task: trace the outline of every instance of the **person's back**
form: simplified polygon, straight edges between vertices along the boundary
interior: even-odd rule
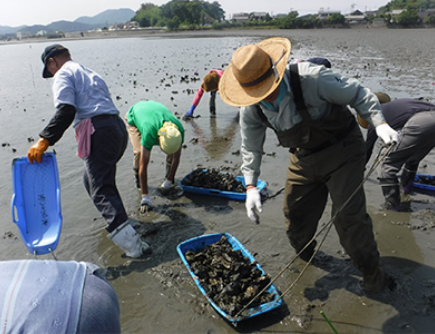
[[[104,277],[98,275],[97,271],[98,267],[90,263],[70,261],[22,260],[0,262],[0,307],[3,311],[1,317],[3,332],[8,333],[44,333],[48,334],[69,333],[120,333],[120,311],[116,293]]]

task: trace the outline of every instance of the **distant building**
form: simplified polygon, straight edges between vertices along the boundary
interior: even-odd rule
[[[252,19],[260,21],[265,20],[268,14],[267,12],[255,12],[251,13],[251,15]]]
[[[28,31],[20,31],[16,33],[16,37],[19,39],[27,38],[32,36],[32,33]]]
[[[140,26],[139,22],[135,21],[129,21],[125,23],[124,24],[122,28],[124,30],[132,30],[139,29],[140,27]]]
[[[344,16],[346,21],[350,24],[359,24],[364,22],[367,18],[365,14],[358,10]]]
[[[249,21],[249,13],[246,13],[242,12],[240,13],[234,13],[232,16],[232,20],[239,22],[245,22]]]
[[[341,14],[341,12],[339,11],[333,11],[325,10],[321,8],[318,13],[318,14],[317,18],[320,19],[320,20],[329,18],[331,15],[336,14]]]

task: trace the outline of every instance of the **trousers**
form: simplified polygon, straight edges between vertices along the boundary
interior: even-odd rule
[[[127,146],[128,138],[126,127],[122,119],[116,115],[93,116],[92,121],[95,131],[91,137],[91,151],[89,156],[84,159],[84,173],[83,180],[85,187],[95,206],[105,219],[107,224],[106,229],[109,233],[114,230],[128,219],[121,197],[116,185],[116,165],[123,155]]]
[[[364,190],[361,186],[357,192],[356,190],[361,184],[363,179],[365,160],[365,143],[359,128],[355,126],[344,139],[320,151],[307,155],[300,156],[296,153],[290,155],[290,161],[288,167],[283,211],[286,218],[287,234],[291,244],[298,253],[315,235],[319,221],[322,217],[329,195],[332,201],[332,217],[340,207],[339,213],[333,223],[339,237],[340,243],[350,257],[354,265],[365,275],[372,274],[379,265],[379,254],[373,231],[372,221],[366,210],[366,202]]]

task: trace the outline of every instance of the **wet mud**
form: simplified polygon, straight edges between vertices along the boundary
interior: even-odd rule
[[[289,156],[289,151],[280,147],[272,131],[267,132],[260,178],[268,182],[268,195],[264,201],[260,224],[253,224],[247,217],[244,203],[224,198],[192,194],[162,196],[158,188],[165,176],[165,156],[155,149],[148,167],[149,185],[155,210],[139,214],[141,194],[136,188],[132,168],[132,147],[128,147],[117,169],[118,187],[129,215],[137,221],[135,228],[153,248],[153,255],[138,259],[128,259],[106,236],[104,221],[91,202],[82,184],[83,167],[81,159],[75,158],[76,146],[73,132],[69,130],[55,146],[62,190],[63,229],[56,255],[59,260],[89,261],[99,265],[119,297],[122,333],[333,333],[320,312],[324,313],[339,333],[433,333],[435,328],[435,194],[416,189],[401,200],[409,206],[409,212],[389,212],[382,208],[383,199],[376,172],[364,184],[368,212],[371,217],[383,267],[395,280],[397,288],[368,296],[361,287],[362,277],[340,245],[337,233],[332,228],[310,266],[296,256],[287,239],[283,213],[283,189]],[[63,41],[72,52],[73,58],[103,75],[122,115],[138,100],[154,99],[164,104],[180,118],[186,131],[181,161],[176,177],[176,183],[195,169],[214,169],[241,176],[240,138],[237,109],[226,105],[216,96],[216,117],[210,117],[206,93],[191,120],[181,120],[190,106],[201,79],[211,68],[226,68],[237,47],[275,36],[288,37],[292,43],[291,60],[327,57],[335,69],[346,76],[358,79],[370,90],[387,92],[392,98],[413,97],[435,102],[435,35],[431,29],[405,30],[367,29],[321,30],[267,30],[177,33],[120,39]],[[214,310],[196,286],[177,253],[176,246],[189,238],[217,232],[230,232],[250,251],[281,293],[298,281],[283,297],[283,307],[232,326]],[[53,114],[50,83],[40,78],[40,54],[45,44],[39,42],[12,46],[2,45],[0,68],[4,78],[0,83],[0,112],[4,120],[0,152],[1,160],[7,162],[18,156],[25,156],[32,138],[36,138]],[[12,192],[9,162],[0,166],[2,181],[0,233],[3,237],[0,247],[1,260],[30,258],[10,218],[10,200]],[[419,166],[419,174],[435,175],[435,157],[432,151]],[[319,229],[329,222],[331,215],[330,200],[319,223]]]

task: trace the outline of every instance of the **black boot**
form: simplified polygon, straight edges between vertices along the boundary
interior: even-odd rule
[[[412,171],[406,168],[404,168],[400,178],[400,181],[402,189],[405,195],[411,194],[414,181],[416,174],[417,171]]]
[[[299,254],[299,256],[303,261],[307,262],[310,260],[314,253],[317,242],[316,240],[313,240],[302,253]],[[296,253],[298,253],[302,250],[305,245],[304,246],[297,248],[295,248]]]
[[[364,287],[368,292],[377,293],[381,291],[385,288],[386,284],[386,276],[382,268],[378,266],[372,273],[363,275],[363,281]]]
[[[398,184],[382,184],[382,179],[381,181],[381,186],[382,192],[386,200],[385,205],[384,205],[386,209],[392,209],[390,210],[400,211],[401,200],[400,193],[400,189]]]
[[[139,190],[141,187],[138,173],[138,169],[135,168],[133,169],[134,173],[136,186]]]

